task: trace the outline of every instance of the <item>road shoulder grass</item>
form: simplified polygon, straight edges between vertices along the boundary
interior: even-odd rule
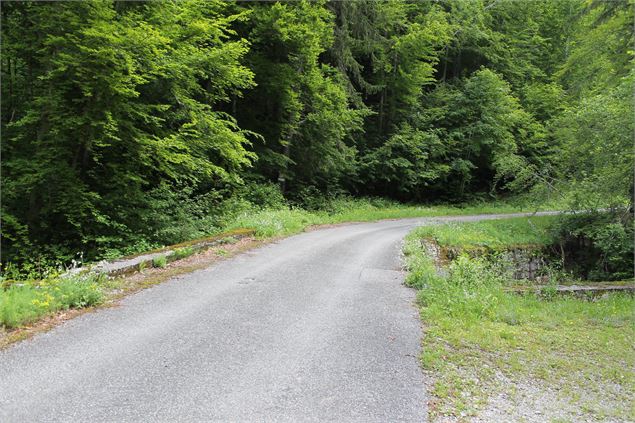
[[[448,276],[438,276],[434,260],[426,254],[421,244],[421,239],[436,239],[444,245],[463,246],[486,245],[499,247],[514,244],[533,244],[546,241],[545,229],[548,218],[530,223],[525,218],[418,228],[406,238],[404,250],[409,273],[407,283],[418,289],[418,300],[425,329],[421,362],[430,384],[429,389],[432,399],[429,407],[433,421],[634,421],[635,417],[632,400],[635,390],[633,343],[635,339],[634,299],[627,294],[610,294],[591,300],[557,296],[546,298],[531,294],[520,295],[508,292],[504,288],[509,281],[484,259],[461,256],[450,264]],[[536,235],[526,230],[536,225]]]

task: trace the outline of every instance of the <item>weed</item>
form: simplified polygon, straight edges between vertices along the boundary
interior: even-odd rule
[[[180,260],[190,256],[194,254],[195,250],[191,247],[183,247],[185,248],[181,248],[174,251],[173,256],[175,260]]]
[[[550,283],[540,289],[540,294],[545,300],[551,300],[555,299],[558,293],[557,286],[557,285],[554,281],[550,281]]]
[[[544,245],[551,244],[553,240],[549,227],[557,220],[558,216],[535,216],[530,218],[524,217],[499,220],[487,220],[476,222],[451,223],[438,226],[422,226],[415,231],[420,238],[432,238],[443,247],[460,247],[464,249],[483,247],[495,249],[501,247],[508,247],[518,245]]]
[[[167,257],[163,255],[161,256],[155,257],[152,261],[153,267],[158,268],[164,268],[167,264]]]

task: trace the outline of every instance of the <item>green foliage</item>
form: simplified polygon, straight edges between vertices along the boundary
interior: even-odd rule
[[[480,404],[487,402],[488,395],[499,396],[501,388],[500,381],[501,374],[515,384],[527,380],[556,388],[563,392],[584,390],[586,398],[605,399],[605,390],[581,388],[590,385],[585,382],[592,379],[594,388],[617,384],[625,393],[613,406],[603,411],[614,416],[628,416],[630,410],[620,404],[632,393],[634,379],[630,376],[623,376],[633,364],[630,352],[635,321],[633,313],[634,301],[632,296],[616,294],[604,296],[593,301],[554,295],[552,287],[542,291],[548,295],[521,295],[505,291],[503,287],[510,283],[494,261],[462,255],[450,264],[448,276],[439,276],[433,269],[431,258],[427,256],[420,243],[420,228],[407,235],[404,248],[408,272],[407,283],[420,289],[417,295],[426,332],[421,361],[434,383],[431,393],[435,397],[439,413],[458,415],[465,410],[463,401],[466,391],[474,399],[472,412],[477,413]],[[473,386],[464,382],[472,378],[478,379],[479,383]]]
[[[239,195],[242,199],[257,207],[268,209],[272,209],[283,208],[286,204],[285,198],[277,185],[272,183],[252,183],[254,182],[246,184],[240,188]]]
[[[136,233],[145,230],[135,212],[149,208],[147,193],[159,186],[170,186],[174,191],[177,182],[199,188],[234,183],[240,180],[238,171],[249,165],[254,156],[245,150],[246,133],[236,126],[233,118],[212,108],[252,84],[252,73],[239,63],[247,48],[244,39],[231,40],[230,23],[242,17],[227,13],[223,2],[142,3],[135,7],[116,8],[113,3],[97,2],[78,3],[17,3],[3,8],[3,50],[12,52],[9,65],[3,68],[3,117],[2,170],[5,181],[2,192],[3,213],[16,217],[17,227],[26,228],[29,238],[39,245],[46,244],[64,247],[69,252],[83,250],[90,256],[104,249],[134,241]],[[3,245],[11,249],[11,239],[3,236]],[[25,39],[23,33],[30,28],[38,29]]]
[[[183,248],[176,249],[172,255],[175,261],[176,260],[180,260],[190,256],[194,254],[195,252],[193,248],[191,247],[183,247]]]
[[[66,277],[59,279],[51,279],[25,284],[14,284],[0,290],[0,326],[10,329],[32,322],[43,316],[60,310],[81,308],[99,304],[103,299],[103,294],[100,285],[102,281],[99,276],[77,276],[75,277]]]
[[[167,257],[165,256],[158,256],[160,257],[155,257],[152,261],[153,267],[158,268],[164,268],[167,264]]]
[[[249,8],[251,15],[249,38],[254,45],[248,60],[256,75],[257,88],[249,93],[239,105],[238,115],[240,123],[264,136],[264,145],[256,147],[260,160],[258,164],[260,172],[279,182],[285,191],[290,183],[296,187],[304,185],[317,185],[323,189],[336,182],[352,170],[354,151],[350,144],[350,135],[360,129],[365,112],[350,108],[347,94],[340,74],[333,68],[318,61],[319,57],[332,43],[332,16],[321,2],[301,2],[265,4],[252,3]]]
[[[437,133],[430,131],[423,131],[413,128],[409,124],[405,124],[380,147],[364,156],[361,161],[360,169],[372,183],[375,190],[384,194],[392,193],[393,197],[397,191],[400,198],[420,200],[426,197],[426,189],[434,184],[436,180],[444,178],[450,171],[450,166],[446,164],[442,154],[444,146]]]
[[[247,212],[238,216],[236,220],[228,229],[243,228],[255,229],[257,237],[269,237],[285,235],[301,232],[305,228],[310,225],[319,223],[318,217],[302,209],[290,208],[292,209],[268,210],[264,210],[256,212]]]
[[[430,119],[433,128],[442,128],[442,138],[446,139],[446,161],[449,162],[450,172],[444,182],[454,187],[455,195],[462,196],[467,192],[474,192],[480,187],[487,187],[490,191],[494,190],[497,182],[518,171],[517,164],[521,157],[531,160],[537,160],[533,153],[542,136],[543,129],[529,114],[522,109],[517,98],[513,96],[510,86],[497,74],[487,69],[481,69],[456,85],[442,85],[430,95],[429,100],[431,104]]]
[[[405,258],[405,265],[408,270],[408,274],[406,278],[406,285],[419,290],[439,285],[442,279],[439,274],[433,259],[427,255],[421,253],[422,247],[420,238],[411,235],[406,238],[403,250]]]
[[[436,226],[422,226],[413,232],[421,238],[428,238],[433,239],[440,245],[446,247],[459,247],[468,249],[472,248],[485,247],[495,249],[503,247],[529,245],[549,245],[555,242],[557,238],[553,235],[552,225],[558,221],[559,217],[555,216],[537,216],[533,217],[525,217],[497,220],[473,222],[450,223]]]
[[[633,162],[635,158],[632,141],[635,125],[632,117],[635,112],[632,95],[632,90],[635,75],[631,74],[621,80],[619,85],[602,93],[585,98],[574,107],[569,108],[557,118],[553,125],[554,136],[561,141],[561,161],[562,179],[566,178],[568,194],[571,200],[570,207],[574,209],[595,210],[604,206],[616,207],[632,205],[633,185]]]
[[[564,216],[555,221],[551,230],[558,238],[563,248],[570,252],[571,257],[570,262],[578,274],[593,280],[611,280],[630,279],[634,278],[635,261],[635,247],[633,243],[635,236],[635,228],[632,215],[616,213],[597,213],[580,215]]]
[[[566,60],[558,70],[556,76],[567,88],[570,93],[577,97],[584,97],[590,94],[597,94],[620,83],[621,79],[633,71],[633,44],[635,40],[633,30],[633,1],[601,2],[597,1],[587,3],[585,12],[575,24],[576,31],[570,42],[571,51]]]

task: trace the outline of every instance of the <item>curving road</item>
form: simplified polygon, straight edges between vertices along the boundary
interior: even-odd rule
[[[437,219],[412,219],[348,225],[304,233],[257,249],[140,292],[123,300],[120,307],[105,309],[76,318],[51,331],[0,352],[0,422],[292,422],[317,421],[352,422],[420,422],[426,420],[426,397],[423,378],[418,362],[422,329],[413,303],[414,292],[404,286],[399,253],[403,237],[417,225],[448,220],[472,220],[501,217],[492,215]]]

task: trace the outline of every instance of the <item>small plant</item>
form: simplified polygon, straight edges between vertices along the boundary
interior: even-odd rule
[[[155,257],[152,261],[153,267],[158,268],[164,268],[167,264],[167,257],[165,256],[158,256],[160,257]]]
[[[191,247],[183,247],[185,248],[181,248],[174,251],[173,256],[175,260],[180,260],[190,256],[194,254],[195,250]]]
[[[552,280],[548,284],[541,288],[540,293],[541,297],[547,300],[552,300],[557,297],[558,291],[558,286],[556,282]]]

